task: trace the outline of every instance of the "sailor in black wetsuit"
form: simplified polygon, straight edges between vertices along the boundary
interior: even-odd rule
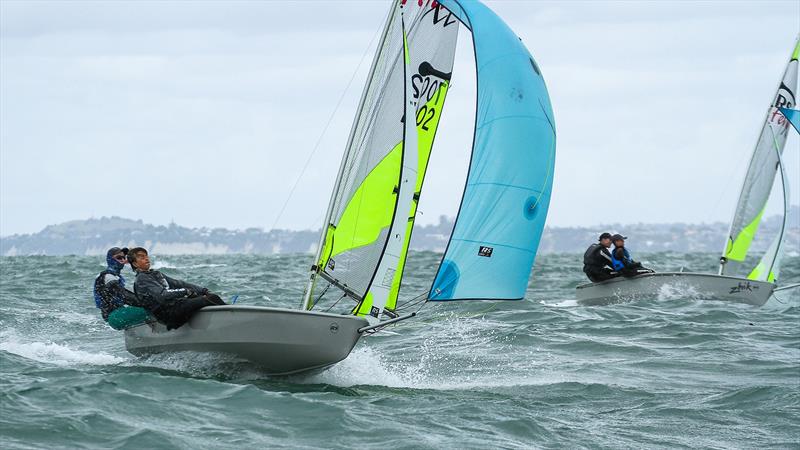
[[[206,288],[165,276],[159,271],[150,269],[150,262],[146,249],[138,247],[130,250],[128,258],[136,273],[136,279],[134,285],[134,291],[149,311],[162,323],[166,325],[168,330],[179,328],[188,321],[195,312],[207,306],[227,304],[220,297],[212,293]]]
[[[607,280],[619,276],[618,272],[614,270],[612,257],[608,249],[611,245],[611,234],[606,232],[600,235],[599,239],[599,243],[592,244],[586,251],[584,255],[584,264],[583,271],[592,282],[597,282]]]

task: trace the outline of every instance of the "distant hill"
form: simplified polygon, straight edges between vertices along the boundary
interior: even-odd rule
[[[310,252],[315,249],[319,235],[317,231],[272,230],[267,233],[260,229],[232,230],[221,228],[189,228],[176,225],[160,226],[145,224],[140,220],[134,220],[117,217],[103,217],[98,219],[76,220],[46,227],[38,233],[12,236],[0,238],[0,254],[7,256],[14,255],[103,255],[111,246],[142,246],[157,254],[205,254],[248,253],[265,254]]]
[[[211,254],[244,253],[265,254],[306,253],[315,251],[320,231],[263,230],[256,228],[233,230],[221,228],[188,228],[173,224],[162,226],[146,224],[141,221],[115,217],[104,217],[97,219],[77,220],[49,226],[34,234],[14,235],[0,238],[0,256],[27,255],[100,255],[113,246],[142,246],[157,254]],[[703,224],[617,224],[588,227],[546,227],[540,245],[540,253],[569,253],[582,252],[602,231],[620,232],[629,237],[629,245],[637,252],[673,251],[678,252],[721,252],[724,237],[728,230],[728,224],[719,223]],[[452,219],[442,216],[438,224],[416,227],[412,236],[411,249],[444,251],[453,225]],[[790,228],[786,236],[789,252],[800,252],[800,207],[793,207],[790,214]],[[759,233],[753,244],[756,250],[766,249],[770,240],[780,229],[780,217],[767,218],[761,226],[765,233]]]

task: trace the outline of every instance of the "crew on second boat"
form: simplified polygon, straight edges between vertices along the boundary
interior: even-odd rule
[[[614,245],[614,249],[611,252],[612,263],[615,271],[626,277],[639,275],[645,273],[653,273],[653,270],[643,267],[640,262],[634,261],[629,251],[625,246],[626,237],[619,234],[615,234],[610,238]]]
[[[597,282],[607,280],[619,276],[619,272],[614,269],[612,257],[608,249],[611,245],[612,234],[605,232],[599,236],[599,243],[592,244],[586,251],[584,255],[584,264],[583,271],[592,282]]]

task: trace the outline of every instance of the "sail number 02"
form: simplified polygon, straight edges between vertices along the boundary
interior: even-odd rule
[[[414,90],[414,99],[426,98],[427,103],[431,101],[435,94],[436,98],[432,105],[423,104],[421,108],[417,111],[416,121],[416,125],[425,131],[429,131],[428,125],[436,114],[436,109],[433,105],[438,105],[441,93],[440,84],[438,80],[431,81],[431,77],[423,77],[417,73],[412,78],[412,86]]]
[[[428,124],[435,116],[435,107],[428,107],[427,105],[423,105],[418,111],[416,121],[417,126],[420,126],[423,131],[429,131]]]

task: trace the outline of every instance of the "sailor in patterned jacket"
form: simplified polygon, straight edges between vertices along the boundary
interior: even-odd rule
[[[125,278],[120,274],[126,263],[127,248],[112,247],[106,254],[107,269],[101,272],[95,279],[93,292],[96,307],[100,309],[103,319],[114,329],[121,330],[130,326],[146,322],[149,316],[146,310],[140,307],[141,305],[135,294],[125,288]]]

